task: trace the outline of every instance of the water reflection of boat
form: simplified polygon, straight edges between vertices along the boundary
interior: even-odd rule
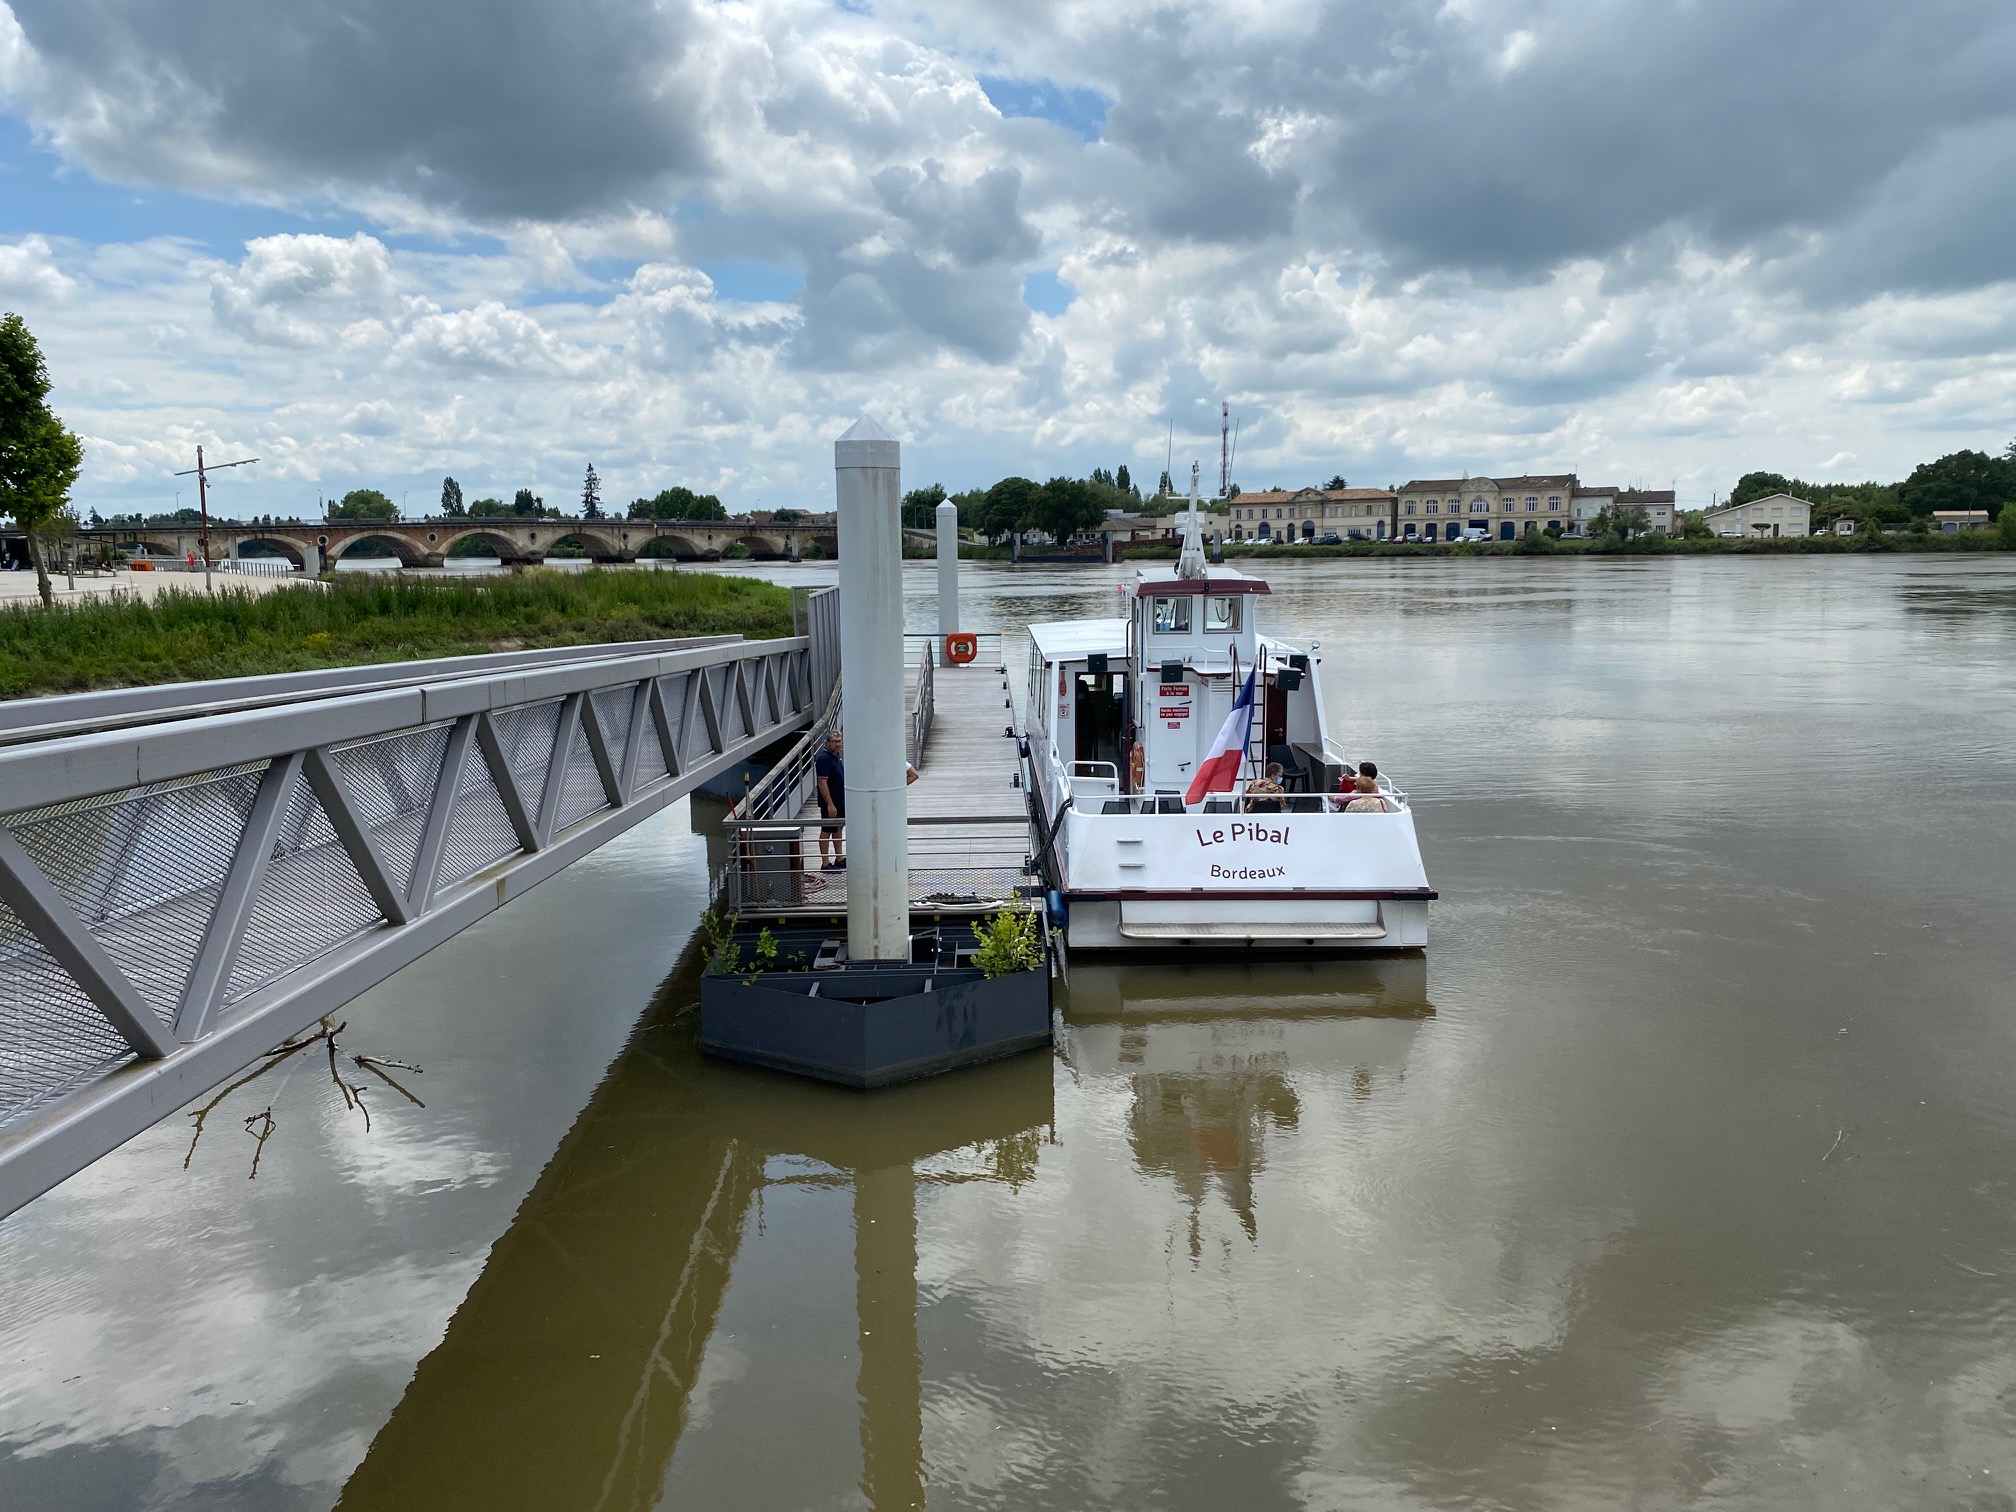
[[[1418,956],[1321,963],[1079,966],[1070,973],[1061,1054],[1079,1076],[1126,1076],[1131,1088],[1127,1138],[1139,1172],[1172,1184],[1187,1208],[1188,1246],[1193,1259],[1201,1255],[1203,1214],[1208,1196],[1217,1192],[1249,1239],[1257,1238],[1260,1222],[1255,1184],[1266,1163],[1269,1140],[1298,1130],[1308,1097],[1346,1086],[1351,1100],[1370,1100],[1384,1082],[1401,1080],[1419,1025],[1435,1011],[1427,998],[1426,961]]]
[[[1254,963],[1229,961],[1176,964],[1083,964],[1072,967],[1063,995],[1067,1023],[1086,1024],[1112,1019],[1152,1022],[1235,1014],[1277,1021],[1310,1018],[1425,1018],[1435,1012],[1428,996],[1427,959],[1418,954],[1362,958]]]
[[[743,1243],[763,1194],[799,1184],[852,1190],[862,1486],[873,1508],[921,1505],[923,1475],[917,1337],[916,1163],[961,1150],[962,1180],[1026,1181],[1034,1142],[1053,1120],[1051,1061],[1029,1056],[883,1092],[870,1104],[848,1091],[701,1060],[676,1001],[695,991],[692,970],[673,979],[553,1156],[344,1489],[339,1509],[574,1508],[613,1511],[658,1507]]]

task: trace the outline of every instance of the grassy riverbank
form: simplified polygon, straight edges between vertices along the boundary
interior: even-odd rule
[[[1426,557],[1756,555],[1819,555],[1899,552],[1964,553],[2000,552],[2010,549],[1998,532],[1985,530],[1946,534],[1835,537],[1793,537],[1745,539],[1648,537],[1626,542],[1613,536],[1585,539],[1532,536],[1514,541],[1456,542],[1349,542],[1332,546],[1226,543],[1225,558]],[[1176,545],[1129,546],[1123,552],[1129,560],[1173,559],[1179,554]]]
[[[0,606],[0,698],[408,660],[500,650],[726,633],[766,639],[792,633],[789,593],[759,580],[691,572],[588,572],[534,572],[470,580],[364,575],[340,578],[324,587],[300,586],[258,595],[236,590],[170,592],[153,601],[91,599],[44,609],[33,603]]]

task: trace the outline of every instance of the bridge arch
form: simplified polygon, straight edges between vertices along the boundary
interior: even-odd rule
[[[691,538],[683,534],[659,531],[652,534],[643,543],[637,553],[640,558],[668,558],[680,560],[698,560],[705,554]]]
[[[566,528],[562,526],[564,533],[555,537],[547,547],[549,555],[555,548],[571,543],[587,552],[590,558],[597,561],[617,560],[635,554],[620,547],[612,536],[595,529]]]
[[[523,561],[527,553],[505,531],[479,526],[474,528],[461,529],[443,528],[434,533],[439,540],[429,548],[443,556],[477,554],[457,549],[468,545],[479,545],[486,548],[502,562]]]
[[[305,552],[298,541],[279,536],[255,535],[237,537],[236,552],[240,557],[283,557],[297,570],[305,570],[306,564]]]
[[[745,532],[735,536],[732,541],[747,548],[752,559],[765,560],[779,559],[788,554],[776,538],[755,532]]]
[[[388,554],[397,558],[403,567],[416,567],[424,564],[425,554],[399,534],[375,534],[361,532],[346,539],[332,542],[326,549],[332,562],[354,555],[369,556]],[[381,550],[359,550],[365,547],[377,547]]]

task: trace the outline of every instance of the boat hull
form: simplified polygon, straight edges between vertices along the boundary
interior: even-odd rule
[[[1262,816],[1080,812],[1066,810],[1058,843],[1058,881],[1066,902],[1068,947],[1075,951],[1355,953],[1425,949],[1432,889],[1428,888],[1410,813],[1360,814],[1325,812]]]

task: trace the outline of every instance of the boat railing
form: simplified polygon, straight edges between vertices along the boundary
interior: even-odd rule
[[[1346,806],[1353,797],[1375,797],[1382,800],[1385,813],[1409,812],[1405,793],[1383,786],[1372,794],[1316,793],[1256,794],[1251,796],[1233,793],[1212,795],[1195,808],[1186,806],[1180,794],[1108,795],[1074,804],[1078,813],[1099,816],[1293,815],[1340,814],[1347,812]]]
[[[1074,802],[1081,805],[1096,803],[1105,799],[1119,796],[1121,792],[1119,770],[1115,763],[1095,760],[1073,761],[1068,772],[1070,792]]]

